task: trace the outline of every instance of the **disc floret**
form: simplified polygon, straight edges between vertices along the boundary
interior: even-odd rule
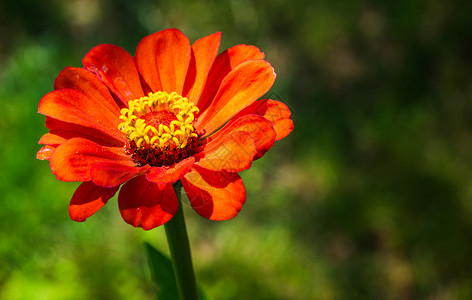
[[[120,119],[124,121],[117,127],[125,134],[128,140],[126,147],[127,152],[133,156],[133,158],[138,165],[148,164],[153,165],[169,165],[189,155],[189,144],[195,144],[198,138],[198,134],[195,131],[193,124],[195,117],[199,110],[193,103],[189,102],[187,98],[183,97],[175,92],[169,93],[160,91],[155,93],[150,93],[146,96],[128,102],[128,108],[122,108]]]

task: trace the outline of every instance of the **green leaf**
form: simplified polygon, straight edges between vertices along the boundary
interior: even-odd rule
[[[156,297],[159,300],[172,300],[179,299],[179,296],[174,274],[173,268],[171,260],[159,251],[149,244],[145,243],[148,256],[149,265],[151,273],[151,277],[158,289]]]
[[[166,256],[158,250],[148,243],[145,243],[148,257],[149,265],[151,273],[151,277],[158,289],[156,299],[161,300],[172,300],[179,299],[178,291],[172,264],[172,261]],[[197,285],[197,289],[199,300],[209,300],[201,288]]]
[[[197,289],[199,300],[209,300],[209,299],[198,284],[197,285]]]

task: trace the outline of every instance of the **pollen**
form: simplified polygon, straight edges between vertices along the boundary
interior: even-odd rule
[[[183,97],[175,92],[169,93],[160,91],[155,93],[150,93],[146,96],[128,102],[128,108],[122,108],[120,118],[123,122],[119,124],[118,128],[128,139],[126,152],[133,155],[133,159],[139,165],[149,164],[152,165],[169,165],[189,155],[188,145],[193,146],[198,139],[198,135],[195,131],[193,123],[199,110],[193,103],[189,102],[187,98]]]

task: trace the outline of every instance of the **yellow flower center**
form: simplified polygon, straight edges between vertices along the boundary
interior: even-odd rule
[[[187,98],[183,97],[175,92],[169,93],[160,91],[141,98],[129,101],[128,108],[122,108],[120,119],[124,121],[117,127],[125,134],[128,139],[126,147],[127,153],[132,155],[134,161],[139,165],[149,164],[153,166],[166,165],[170,165],[190,155],[189,149],[185,150],[189,144],[195,145],[198,137],[193,126],[195,115],[200,111],[194,104],[189,102]]]

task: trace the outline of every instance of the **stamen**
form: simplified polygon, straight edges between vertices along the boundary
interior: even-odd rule
[[[156,93],[149,93],[147,96],[127,102],[129,107],[122,109],[120,118],[123,122],[119,124],[118,128],[125,134],[128,140],[126,152],[132,154],[135,161],[138,165],[147,163],[151,165],[169,165],[192,154],[191,153],[192,149],[183,149],[196,144],[198,136],[193,125],[196,115],[200,110],[192,103],[188,102],[187,98],[181,96],[175,92],[169,94],[165,92],[158,92]]]

